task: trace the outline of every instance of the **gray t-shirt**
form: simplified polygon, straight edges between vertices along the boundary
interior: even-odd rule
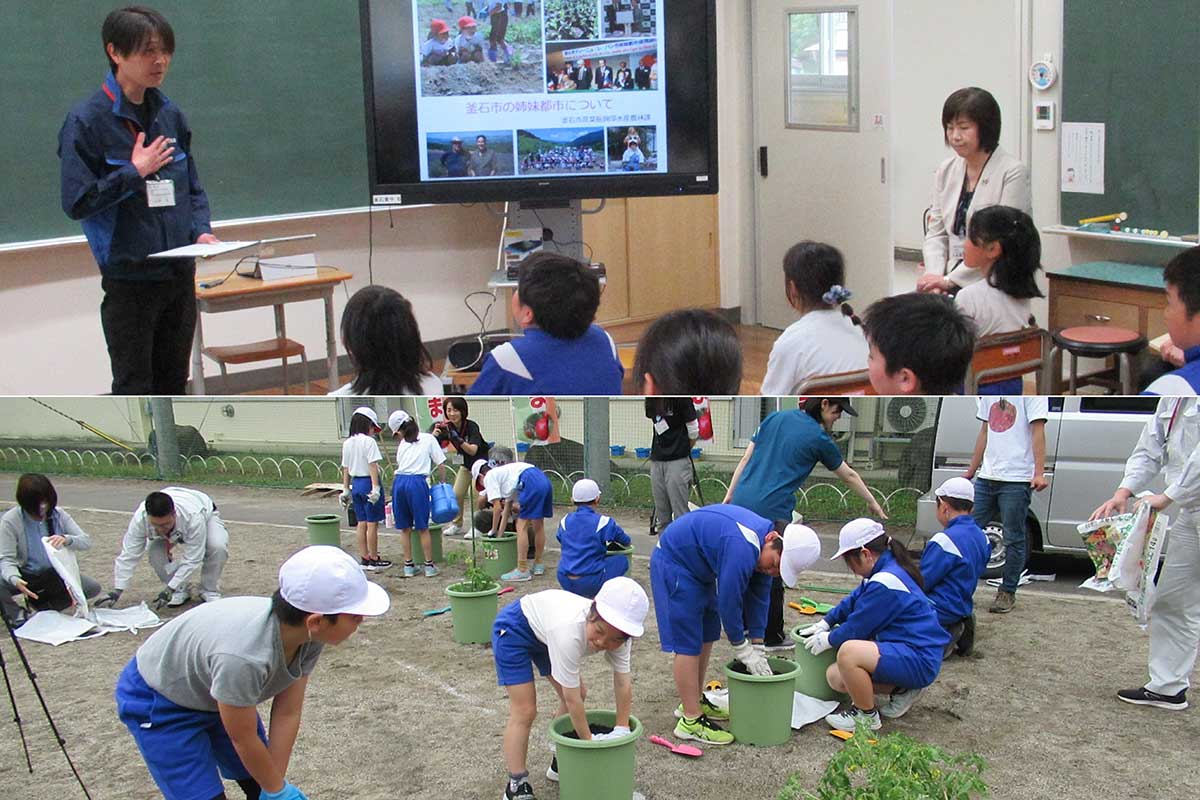
[[[219,702],[232,706],[252,707],[276,696],[297,680],[313,671],[324,646],[318,642],[308,642],[301,646],[291,664],[285,664],[279,622],[271,612],[271,599],[258,597],[236,597],[203,604],[174,619],[152,635],[136,652],[138,670],[148,685],[176,704],[191,709],[216,712]]]

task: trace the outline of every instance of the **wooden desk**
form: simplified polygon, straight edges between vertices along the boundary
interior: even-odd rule
[[[1098,324],[1096,316],[1109,317],[1112,325],[1136,331],[1150,339],[1166,332],[1163,310],[1166,298],[1162,267],[1113,262],[1089,262],[1049,271],[1049,330],[1054,331],[1073,326]]]
[[[269,281],[234,274],[219,286],[201,289],[200,284],[222,278],[224,274],[196,276],[196,295],[198,310],[194,337],[192,361],[192,393],[199,395],[205,394],[202,354],[203,348],[202,313],[218,313],[270,306],[274,307],[276,333],[279,338],[286,338],[284,307],[286,303],[320,299],[324,301],[328,379],[328,391],[339,387],[337,364],[336,331],[333,308],[333,292],[337,285],[352,278],[352,274],[330,267],[318,267],[317,275]]]

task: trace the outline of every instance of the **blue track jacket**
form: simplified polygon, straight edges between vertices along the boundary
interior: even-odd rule
[[[766,535],[772,530],[772,522],[746,509],[732,505],[709,505],[691,512],[674,521],[662,532],[658,546],[677,565],[702,584],[716,582],[720,618],[731,644],[745,641],[747,630],[753,639],[764,637],[770,598],[771,577],[755,570]]]
[[[970,514],[964,514],[950,521],[945,530],[932,536],[921,555],[920,568],[925,585],[925,592],[943,626],[949,626],[973,613],[973,595],[979,580],[984,574],[990,555],[990,547],[985,535]]]
[[[836,647],[849,640],[886,641],[906,644],[918,651],[925,651],[940,664],[943,649],[950,639],[949,633],[940,625],[929,599],[889,552],[885,551],[880,557],[872,574],[823,618],[832,627],[829,642]]]
[[[72,109],[60,129],[58,154],[61,160],[61,203],[66,215],[80,221],[98,266],[106,277],[142,280],[165,280],[177,277],[181,269],[194,269],[194,259],[145,261],[149,254],[194,243],[201,234],[211,232],[208,198],[200,185],[191,151],[191,132],[183,112],[157,89],[147,89],[144,99],[152,121],[144,141],[148,144],[161,135],[173,140],[174,160],[156,174],[160,178],[174,181],[175,206],[151,209],[147,203],[145,182],[131,162],[136,133],[141,131],[141,125],[111,72],[100,89]]]
[[[556,535],[561,547],[558,570],[569,575],[588,576],[604,572],[608,543],[614,542],[627,547],[632,540],[611,517],[599,514],[592,506],[580,505],[575,512],[567,515],[561,520]]]
[[[537,328],[525,329],[524,335],[501,345],[488,354],[478,377],[469,390],[469,395],[621,395],[624,368],[618,359],[616,346],[609,334],[593,323],[582,336],[573,340],[556,338]]]

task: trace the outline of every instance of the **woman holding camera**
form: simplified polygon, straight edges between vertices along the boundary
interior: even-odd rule
[[[464,534],[463,517],[474,494],[469,491],[471,486],[471,467],[477,460],[487,461],[489,445],[483,438],[477,423],[468,418],[468,402],[461,396],[445,397],[443,407],[445,419],[435,424],[433,433],[444,447],[448,442],[462,458],[462,463],[456,474],[454,489],[459,508],[459,514],[450,524],[443,528],[443,535]]]

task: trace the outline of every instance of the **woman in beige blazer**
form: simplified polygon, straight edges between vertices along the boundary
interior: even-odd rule
[[[1025,165],[999,147],[1001,116],[999,105],[990,93],[980,88],[970,87],[953,92],[944,103],[942,121],[946,144],[956,153],[942,163],[936,173],[932,202],[926,216],[927,230],[923,248],[925,271],[918,280],[918,292],[952,292],[979,279],[980,272],[962,266],[962,252],[970,217],[980,208],[997,205],[1011,206],[1031,214],[1032,199],[1029,170]]]

